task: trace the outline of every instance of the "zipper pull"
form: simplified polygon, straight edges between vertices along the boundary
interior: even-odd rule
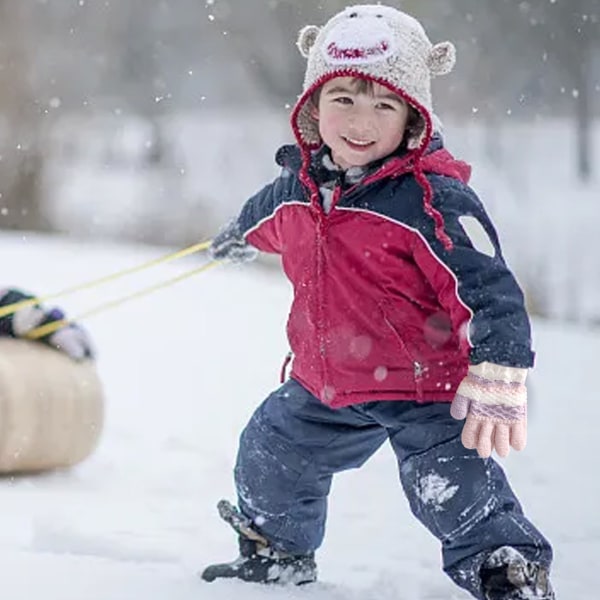
[[[421,378],[423,375],[424,371],[423,367],[420,362],[415,361],[413,364],[414,368],[414,374],[416,378]]]

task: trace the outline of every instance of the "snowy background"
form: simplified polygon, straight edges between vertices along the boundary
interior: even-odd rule
[[[249,600],[467,600],[441,573],[438,545],[411,515],[400,488],[393,453],[385,446],[360,470],[341,474],[334,480],[326,540],[318,556],[321,582],[311,589],[269,589],[232,582],[203,583],[196,575],[208,562],[231,559],[236,553],[235,535],[218,517],[214,506],[221,497],[233,498],[232,471],[238,435],[254,408],[278,383],[279,367],[287,348],[283,330],[291,291],[280,274],[257,267],[224,266],[89,321],[88,325],[99,349],[98,367],[106,388],[107,420],[100,446],[92,457],[72,471],[0,480],[0,562],[3,566],[2,595],[13,600],[126,600],[167,597],[173,600],[228,600],[238,594]],[[526,450],[503,461],[530,518],[552,539],[556,550],[554,578],[560,598],[588,600],[594,597],[600,551],[599,485],[596,441],[600,410],[596,392],[596,364],[600,349],[600,336],[586,328],[535,321],[535,334],[538,362],[530,384],[530,441]],[[159,256],[159,249],[100,244],[73,244],[60,239],[10,235],[0,241],[1,254],[15,257],[4,269],[5,277],[51,291]],[[165,266],[112,289],[89,291],[64,303],[74,315],[106,299],[177,274],[197,265],[197,259],[185,259],[182,264]],[[43,273],[39,268],[40,255],[45,257]]]
[[[3,597],[18,600],[124,600],[144,598],[228,600],[237,593],[249,600],[466,600],[441,574],[438,545],[411,516],[399,485],[392,453],[384,447],[362,470],[340,475],[334,482],[326,541],[318,556],[322,582],[309,589],[265,589],[228,582],[206,585],[195,576],[207,563],[235,556],[235,536],[217,516],[215,505],[222,496],[233,499],[232,470],[238,435],[256,405],[278,384],[279,368],[288,347],[283,332],[291,292],[275,263],[265,262],[245,268],[221,267],[86,321],[99,350],[98,367],[106,391],[107,421],[98,451],[74,470],[37,476],[0,479],[0,556]],[[0,287],[15,285],[42,295],[134,265],[211,236],[248,196],[278,173],[272,158],[278,145],[292,141],[287,118],[300,88],[304,65],[294,44],[300,26],[321,23],[346,3],[342,0],[132,0],[121,2],[45,0],[0,0]],[[435,41],[452,39],[458,47],[456,72],[434,82],[434,94],[449,150],[474,165],[473,184],[498,227],[507,257],[524,288],[534,321],[537,364],[530,381],[530,442],[526,451],[503,461],[532,520],[550,537],[556,548],[554,579],[561,600],[589,600],[598,596],[595,571],[600,563],[600,514],[596,424],[600,421],[596,368],[600,345],[600,253],[595,246],[600,218],[600,0],[427,0],[403,0],[402,6],[420,18]],[[197,266],[201,258],[193,257],[59,301],[74,315]]]
[[[173,247],[211,237],[224,220],[235,214],[243,201],[277,173],[273,157],[278,145],[292,141],[287,118],[300,90],[305,64],[295,45],[298,29],[309,23],[320,24],[345,5],[346,0],[133,0],[126,2],[43,0],[0,0],[0,230],[60,232],[77,239],[125,240]],[[389,0],[421,19],[433,41],[452,40],[457,48],[457,64],[451,75],[433,80],[435,108],[445,126],[448,148],[475,166],[473,182],[500,231],[508,257],[526,291],[531,311],[546,318],[583,324],[600,323],[600,253],[594,251],[600,187],[600,0],[461,0],[460,4],[439,0]]]
[[[478,121],[457,122],[451,119],[443,124],[446,145],[454,154],[473,165],[472,185],[482,199],[500,234],[506,256],[524,288],[533,311],[548,318],[585,323],[600,323],[600,253],[594,249],[600,214],[600,161],[593,179],[581,182],[569,157],[574,156],[576,141],[569,120],[556,118],[530,122],[506,119],[491,131]],[[78,152],[66,157],[60,153],[49,161],[47,176],[52,194],[46,212],[63,230],[82,236],[91,227],[93,237],[134,237],[144,232],[160,231],[162,239],[171,241],[211,237],[221,224],[236,214],[244,200],[276,176],[279,172],[274,160],[275,151],[282,143],[291,143],[287,111],[246,110],[180,114],[165,121],[164,130],[178,147],[184,175],[173,180],[154,170],[147,172],[116,165],[110,169],[98,168],[99,155],[106,150],[106,134],[93,136],[97,145],[86,144],[89,154]],[[135,149],[135,138],[145,139],[143,124],[132,122],[117,129]],[[58,130],[55,141],[59,149],[82,140],[72,133],[73,122]],[[165,186],[172,185],[174,207],[166,203],[156,178]],[[600,155],[600,122],[595,122],[591,130]],[[253,147],[253,161],[248,160],[247,148]]]

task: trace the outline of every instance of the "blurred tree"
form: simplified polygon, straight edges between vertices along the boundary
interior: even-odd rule
[[[329,18],[350,4],[347,0],[304,0],[300,3],[296,0],[267,0],[261,3],[244,0],[218,0],[214,5],[215,18],[223,20],[231,33],[230,42],[237,57],[241,57],[267,99],[275,105],[292,104],[300,93],[306,63],[295,47],[298,31],[307,24],[322,26]],[[401,6],[407,11],[420,5],[416,0],[404,0]]]
[[[592,105],[594,73],[592,67],[592,54],[600,40],[600,0],[531,0],[519,2],[511,0],[490,3],[490,9],[516,27],[520,28],[522,36],[527,36],[545,59],[551,60],[567,83],[564,87],[569,91],[573,99],[577,141],[577,167],[579,175],[583,181],[591,178],[593,159],[592,136],[593,112]]]
[[[31,81],[34,60],[33,53],[34,46],[27,43],[31,33],[28,29],[29,6],[21,2],[15,3],[8,0],[0,0],[0,227],[16,229],[47,229],[46,224],[40,209],[40,192],[39,183],[42,161],[39,134],[39,122],[42,116]]]

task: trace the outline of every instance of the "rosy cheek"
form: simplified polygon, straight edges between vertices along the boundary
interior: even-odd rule
[[[342,125],[344,121],[343,116],[332,112],[321,118],[321,123],[323,127],[330,131],[338,129]]]

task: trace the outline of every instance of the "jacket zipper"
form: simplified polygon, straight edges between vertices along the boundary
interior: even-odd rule
[[[382,309],[384,321],[393,333],[404,352],[411,362],[413,367],[413,377],[415,384],[418,400],[423,400],[423,383],[424,367],[422,363],[415,359],[415,358],[409,350],[405,341],[397,329],[389,319],[384,310]]]
[[[325,334],[326,330],[325,315],[325,247],[329,218],[335,209],[341,195],[341,187],[336,185],[333,191],[331,208],[329,213],[325,213],[321,205],[317,213],[317,225],[316,244],[317,252],[316,277],[318,292],[317,297],[318,325],[318,335],[319,353],[321,361],[323,378],[323,388],[329,383],[329,372],[326,354],[326,339]]]
[[[324,250],[323,246],[324,242],[326,222],[326,216],[321,205],[316,211],[317,226],[316,231],[316,273],[317,295],[317,339],[322,375],[322,384],[324,388],[327,378],[327,372],[325,356],[326,352],[325,341],[324,306],[324,283],[323,279],[324,273]]]

